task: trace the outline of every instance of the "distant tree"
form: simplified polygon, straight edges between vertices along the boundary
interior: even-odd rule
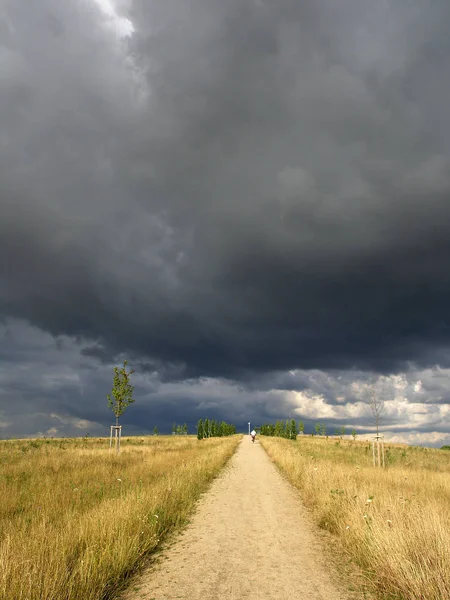
[[[353,428],[351,432],[351,434],[353,438],[354,442],[356,440],[357,432],[355,428]]]
[[[340,433],[341,437],[345,435],[346,433],[346,427],[344,426],[342,426],[340,430]]]
[[[119,419],[129,405],[135,402],[132,396],[134,390],[134,386],[132,386],[130,377],[134,373],[133,369],[127,372],[126,368],[129,362],[125,360],[122,368],[114,367],[114,371],[113,386],[111,394],[107,394],[108,404],[116,418],[116,425],[119,426]]]
[[[320,435],[321,433],[321,425],[318,423],[316,423],[315,427],[315,431],[317,435]]]
[[[274,433],[274,435],[278,437],[282,437],[283,433],[283,422],[279,420],[277,420],[275,424]]]
[[[184,423],[182,429],[182,433],[185,435],[187,435],[188,431],[188,427],[186,423]]]
[[[286,439],[290,439],[291,434],[290,431],[290,423],[287,419],[284,423],[284,436]]]
[[[199,440],[202,440],[204,437],[204,429],[203,420],[201,419],[200,418],[197,424],[197,436]]]
[[[153,431],[154,435],[158,435],[158,430],[157,426],[154,426]]]
[[[290,432],[291,438],[292,439],[296,440],[298,432],[296,424],[295,419],[292,419],[291,422]]]
[[[119,419],[129,405],[135,402],[133,396],[134,386],[131,385],[131,376],[134,372],[133,370],[127,371],[128,360],[125,360],[122,368],[114,367],[113,387],[111,394],[106,395],[108,403],[116,418],[116,426],[119,426]],[[116,435],[116,451],[119,451],[119,439]]]
[[[219,436],[219,437],[223,436],[232,435],[236,434],[236,426],[223,421],[219,423],[218,421],[210,420],[206,418],[203,422],[201,418],[197,424],[197,435],[198,439],[203,439],[207,437]],[[187,425],[184,425],[185,429],[187,433]]]
[[[325,424],[322,424],[321,427],[321,434],[322,436],[326,436],[326,428]]]
[[[303,421],[299,421],[298,427],[298,431],[302,434],[304,434],[304,429],[305,429]]]
[[[275,434],[275,425],[271,424],[265,424],[261,426],[261,430],[260,431],[261,435],[272,436]]]
[[[126,369],[128,363],[125,359],[122,368],[114,367],[113,387],[111,394],[107,394],[108,404],[116,418],[116,425],[119,426],[119,419],[125,411],[129,404],[132,404],[135,400],[131,397],[135,387],[130,385],[130,377],[134,372],[132,369],[128,373]]]
[[[176,424],[177,423],[173,422],[172,427],[172,435],[175,435],[176,433]]]

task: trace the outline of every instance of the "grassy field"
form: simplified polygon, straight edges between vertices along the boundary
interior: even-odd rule
[[[0,442],[0,600],[94,600],[114,598],[129,574],[136,570],[146,556],[157,548],[167,533],[184,524],[192,510],[196,500],[233,453],[242,436],[235,436],[198,441],[192,437],[159,437],[124,438],[120,455],[108,452],[109,440],[97,439],[30,440]]]
[[[379,597],[394,600],[448,600],[450,596],[450,451],[387,444],[387,468],[381,469],[373,468],[370,443],[300,436],[298,442],[261,436],[260,441],[270,456],[302,494],[305,504],[310,508],[317,523],[339,537],[346,551],[363,569]]]

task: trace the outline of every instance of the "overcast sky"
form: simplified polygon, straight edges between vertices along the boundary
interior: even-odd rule
[[[135,402],[122,420],[128,434],[170,429],[172,421],[193,423],[205,416],[233,421],[240,428],[278,418],[302,418],[310,429],[319,420],[332,431],[343,424],[367,435],[373,424],[364,394],[369,382],[388,375],[390,391],[383,428],[390,439],[439,446],[450,441],[450,83],[450,3],[446,0],[425,3],[421,0],[137,0],[0,0],[0,436],[108,434],[112,420],[105,397],[112,384],[112,367],[127,357],[134,370]]]

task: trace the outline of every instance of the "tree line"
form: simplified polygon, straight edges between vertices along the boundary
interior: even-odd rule
[[[261,426],[260,431],[261,435],[271,436],[282,437],[289,439],[296,439],[299,432],[304,433],[304,425],[302,421],[300,421],[297,427],[296,421],[294,419],[285,421],[277,420],[275,424],[265,424]]]
[[[261,426],[260,431],[261,435],[283,437],[289,439],[297,439],[298,433],[304,434],[305,430],[304,424],[301,420],[297,425],[294,419],[290,420],[277,420],[275,424],[265,424]],[[327,430],[325,425],[320,423],[316,423],[311,435],[327,436]],[[334,435],[342,437],[347,434],[347,428],[344,426],[335,429]],[[355,440],[357,434],[356,430],[352,428],[351,434]]]
[[[186,423],[182,425],[180,424],[173,423],[172,428],[172,435],[187,435],[188,433],[188,427]]]
[[[315,434],[319,436],[328,437],[326,428],[324,424],[316,423],[315,425],[314,432],[311,434],[314,435]],[[334,432],[334,436],[340,436],[341,438],[348,433],[348,429],[344,426],[340,427],[337,427]],[[353,428],[350,433],[355,440],[358,432]]]
[[[199,440],[212,437],[220,437],[225,436],[232,435],[236,434],[236,426],[227,423],[223,421],[210,420],[207,418],[204,420],[200,419],[197,424],[197,436]]]

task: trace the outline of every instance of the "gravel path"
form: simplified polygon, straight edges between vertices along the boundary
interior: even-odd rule
[[[124,600],[241,600],[245,599],[278,600],[347,600],[347,595],[338,585],[331,569],[327,568],[322,547],[297,493],[278,472],[258,442],[253,443],[245,436],[232,460],[201,500],[191,522],[171,546],[164,551],[162,560],[144,573],[124,596]]]

